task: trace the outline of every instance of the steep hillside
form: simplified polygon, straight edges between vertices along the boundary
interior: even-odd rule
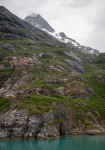
[[[98,56],[96,59],[96,63],[98,66],[99,67],[103,69],[105,69],[105,53],[102,53],[99,55]]]
[[[105,134],[105,70],[104,53],[97,56],[83,52],[75,48],[70,48],[65,44],[50,37],[47,34],[23,21],[12,14],[6,9],[2,6],[0,9],[0,68],[0,139],[4,138],[5,139],[24,138],[22,139],[38,138],[42,138],[46,139],[51,138],[55,138],[62,135],[79,134],[89,134],[94,135]]]
[[[2,6],[0,6],[0,39],[7,40],[12,40],[17,39],[21,40],[26,39],[34,40],[36,42],[42,42],[47,43],[51,45],[57,45],[57,43],[59,47],[59,42],[61,46],[63,44],[57,40],[56,40],[47,34],[43,31],[39,29],[34,27],[28,23],[22,20],[13,14],[4,7]]]

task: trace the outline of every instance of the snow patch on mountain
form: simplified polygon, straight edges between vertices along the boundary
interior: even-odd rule
[[[73,39],[66,36],[65,33],[62,32],[58,33],[52,28],[49,24],[41,15],[34,13],[31,15],[26,17],[25,20],[26,21],[30,23],[32,25],[42,30],[55,38],[62,42],[67,44],[71,47],[76,48],[84,52],[97,55],[100,53],[98,50],[88,47],[80,45],[80,44]]]

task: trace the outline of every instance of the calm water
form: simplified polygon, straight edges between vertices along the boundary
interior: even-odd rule
[[[71,136],[67,137],[64,137],[59,139],[53,140],[25,140],[9,141],[0,141],[0,150],[105,150],[105,136]]]

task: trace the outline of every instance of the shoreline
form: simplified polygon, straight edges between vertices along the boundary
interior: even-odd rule
[[[96,136],[94,137],[98,136],[96,137],[101,136],[105,136],[105,132],[104,134],[99,134],[93,135],[95,134],[91,135],[93,134],[76,134],[64,135],[55,137],[41,138],[0,138],[0,141],[12,141],[25,140],[29,140],[27,141],[32,140],[43,140],[41,141],[48,140],[54,140],[62,138],[66,137],[64,138],[71,136]]]

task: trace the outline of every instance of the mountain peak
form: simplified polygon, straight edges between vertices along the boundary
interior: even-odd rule
[[[40,15],[36,13],[33,13],[29,16],[32,17],[36,17],[40,16]]]
[[[4,10],[5,8],[5,10],[7,9],[3,6],[0,6],[0,10]]]
[[[57,33],[49,24],[43,17],[38,14],[34,13],[32,14],[31,15],[26,17],[25,20],[26,21],[32,25],[42,30],[47,33],[51,36],[59,40],[59,41],[67,44],[71,47],[75,48],[84,52],[98,55],[99,53],[99,51],[97,50],[92,49],[94,48],[89,48],[85,46],[81,45],[73,39],[69,37],[68,38],[64,32]]]
[[[30,24],[42,30],[43,30],[43,29],[48,31],[52,33],[55,32],[55,31],[43,17],[39,14],[34,13],[30,15],[25,18],[25,21],[29,22]]]
[[[0,13],[8,12],[10,11],[3,6],[0,6]]]

